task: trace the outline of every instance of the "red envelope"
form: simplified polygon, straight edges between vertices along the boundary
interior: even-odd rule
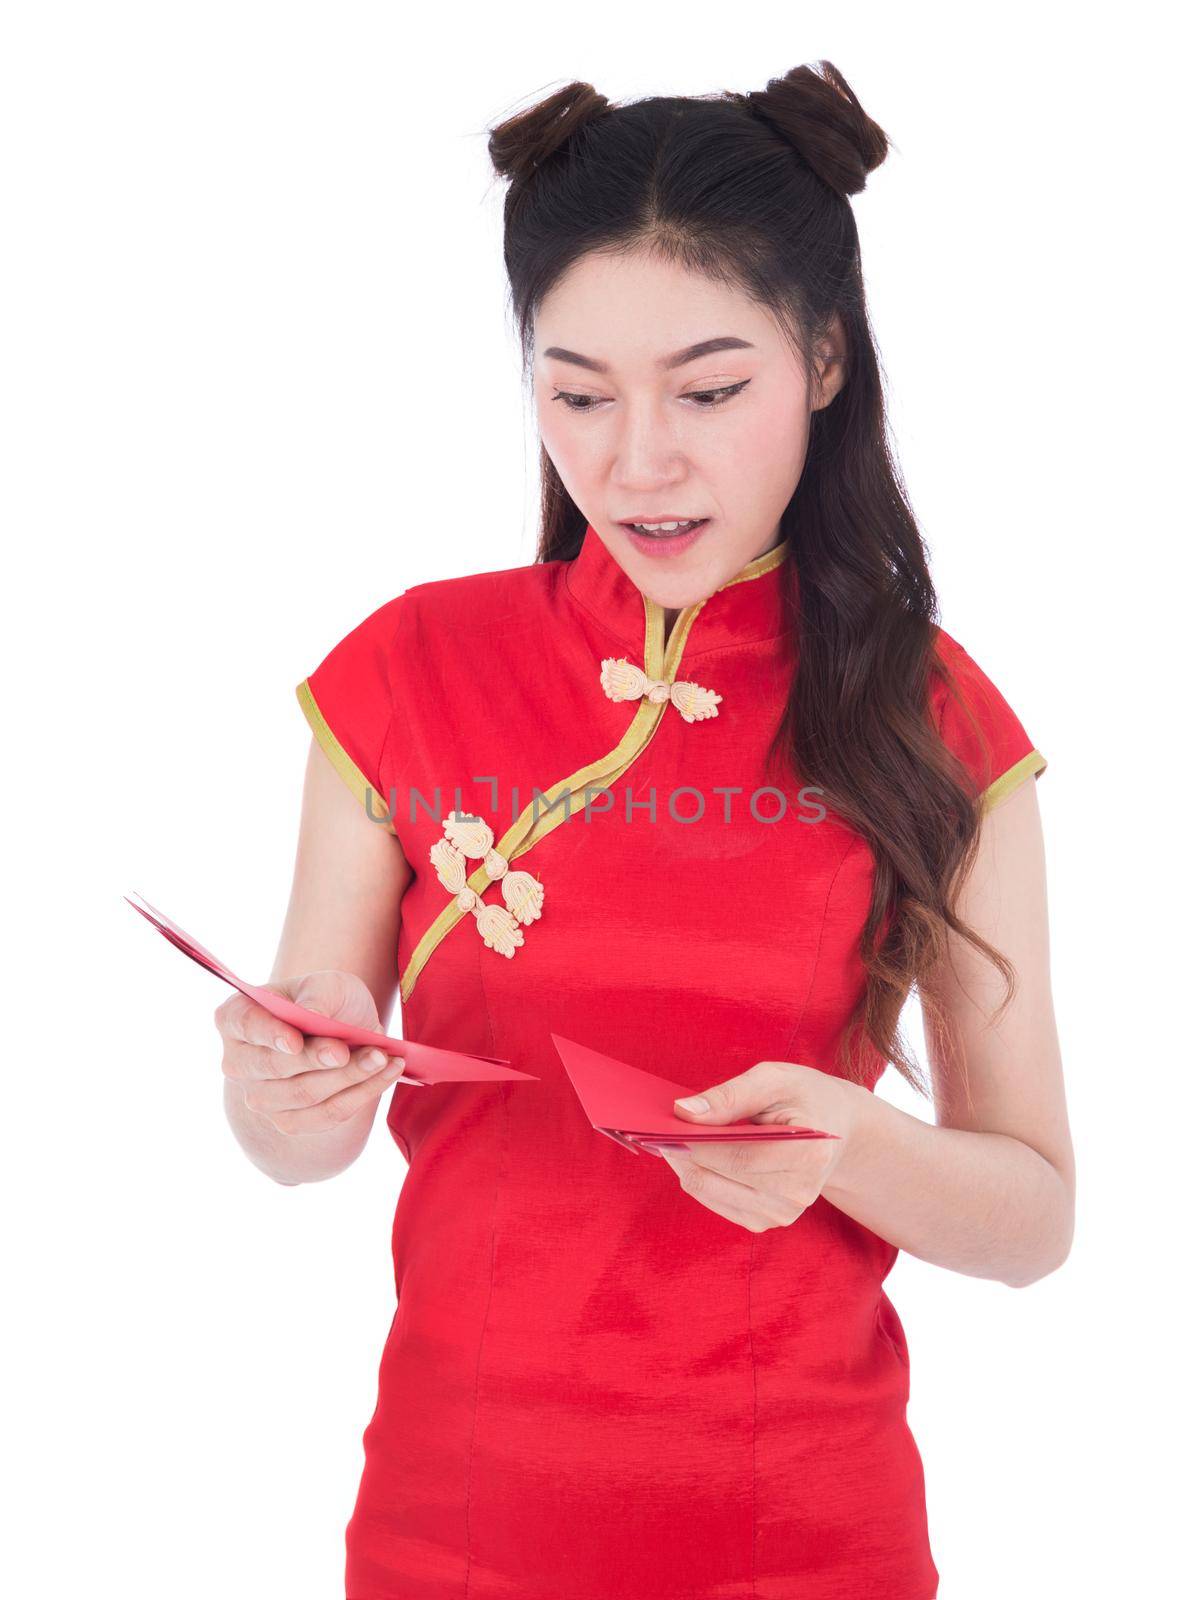
[[[696,1094],[696,1090],[641,1070],[552,1032],[551,1036],[579,1100],[593,1127],[635,1153],[639,1145],[803,1138],[840,1138],[835,1134],[804,1127],[739,1120],[728,1124],[698,1125],[680,1119],[672,1108],[673,1100]]]
[[[373,1046],[404,1058],[406,1065],[396,1082],[421,1085],[445,1082],[494,1081],[517,1079],[539,1080],[533,1075],[511,1068],[504,1058],[463,1053],[397,1038],[322,1015],[269,990],[246,983],[162,913],[133,891],[135,898],[123,897],[173,944],[201,966],[228,983],[282,1021],[290,1024],[306,1035],[339,1038],[354,1047]]]

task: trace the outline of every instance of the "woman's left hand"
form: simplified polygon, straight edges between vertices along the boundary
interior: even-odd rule
[[[794,1062],[764,1061],[692,1098],[706,1100],[706,1108],[698,1111],[683,1101],[674,1101],[675,1113],[691,1124],[714,1126],[744,1120],[806,1126],[838,1135],[838,1139],[784,1139],[699,1143],[686,1150],[654,1145],[646,1146],[663,1155],[678,1175],[683,1189],[708,1208],[754,1232],[792,1224],[834,1178],[872,1096],[862,1085]]]

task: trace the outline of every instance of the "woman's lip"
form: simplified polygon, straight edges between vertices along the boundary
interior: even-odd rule
[[[629,524],[621,524],[631,542],[639,551],[653,558],[675,557],[691,547],[705,532],[712,519],[706,518],[685,533],[672,535],[652,536],[636,532]]]

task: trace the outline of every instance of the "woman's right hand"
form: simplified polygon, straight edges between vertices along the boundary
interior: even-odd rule
[[[239,1084],[246,1108],[268,1119],[282,1135],[314,1134],[340,1125],[370,1108],[402,1073],[406,1060],[372,1047],[352,1048],[344,1041],[324,1036],[305,1035],[236,990],[215,1012],[215,1024],[223,1040],[223,1074]],[[266,984],[268,990],[325,1015],[376,1031],[382,1031],[374,999],[358,975],[342,971],[328,970],[307,974],[286,984]]]

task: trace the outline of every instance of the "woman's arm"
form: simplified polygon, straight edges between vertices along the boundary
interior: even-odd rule
[[[270,980],[273,985],[289,984],[314,972],[352,973],[372,995],[380,1028],[386,1028],[397,984],[396,954],[402,896],[412,874],[398,841],[385,827],[372,821],[314,739],[311,743],[305,775],[301,820],[289,904]],[[359,1091],[362,1107],[349,1119],[323,1131],[296,1134],[281,1131],[272,1120],[244,1103],[244,1083],[227,1075],[224,1080],[224,1106],[235,1136],[252,1161],[277,1181],[290,1184],[333,1176],[352,1163],[367,1141],[378,1101],[374,1083]],[[321,1040],[336,1066],[350,1062],[351,1052],[342,1041]]]
[[[724,1141],[681,1148],[653,1146],[675,1169],[684,1188],[705,1206],[753,1231],[793,1224],[820,1196],[894,1245],[930,1262],[1018,1287],[1034,1282],[1065,1261],[1073,1234],[1075,1174],[1050,988],[1044,855],[1033,777],[984,818],[980,850],[959,902],[960,916],[1012,961],[1017,994],[994,1028],[985,1019],[1003,993],[995,967],[960,940],[934,988],[949,1006],[951,1051],[944,1052],[928,1013],[925,1018],[938,1113],[937,1126],[899,1110],[860,1084],[796,1062],[765,1061],[698,1094],[673,1101],[677,1114],[697,1124],[725,1125],[743,1118],[825,1129],[839,1139],[773,1143]]]
[[[957,907],[961,918],[1012,961],[1016,975],[1015,997],[993,1027],[986,1020],[1003,995],[1003,979],[985,958],[958,939],[936,986],[948,1012],[952,1045],[943,1051],[927,1010],[925,1028],[935,1092],[936,1127],[859,1088],[845,1149],[822,1193],[830,1202],[890,1242],[927,1261],[1020,1288],[1055,1270],[1067,1258],[1074,1231],[1075,1169],[1051,990],[1045,859],[1035,780],[1030,778],[984,817],[979,853]]]

